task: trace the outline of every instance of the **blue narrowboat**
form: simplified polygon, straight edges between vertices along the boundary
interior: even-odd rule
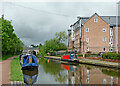
[[[27,54],[29,55],[25,54],[27,55],[21,55],[20,58],[20,63],[22,67],[22,69],[30,69],[28,68],[32,69],[30,68],[34,69],[32,68],[38,68],[38,66],[37,57],[34,55]]]

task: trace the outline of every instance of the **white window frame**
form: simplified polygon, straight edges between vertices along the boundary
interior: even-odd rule
[[[104,84],[108,83],[107,82],[107,80],[105,79],[103,79]]]
[[[106,29],[107,28],[103,27],[103,32],[106,32]]]
[[[113,38],[111,36],[110,41],[111,46],[113,43]]]
[[[106,41],[106,37],[103,37],[103,41],[105,42]]]
[[[106,51],[106,47],[103,48],[103,52],[104,51]],[[105,48],[105,50],[104,49]]]
[[[113,49],[114,48],[110,48],[110,52],[114,52],[113,51]],[[111,50],[112,49],[112,51]]]
[[[89,51],[89,47],[87,47],[87,51]]]
[[[113,36],[113,28],[110,28],[110,36]]]
[[[95,15],[94,22],[98,22],[97,15]]]
[[[90,38],[86,37],[87,46],[89,43],[89,39]]]
[[[86,32],[89,32],[89,28],[86,28]]]

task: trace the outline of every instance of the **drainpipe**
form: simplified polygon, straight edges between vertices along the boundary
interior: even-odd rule
[[[117,2],[116,7],[117,11],[116,12],[116,53],[118,53],[118,4]]]

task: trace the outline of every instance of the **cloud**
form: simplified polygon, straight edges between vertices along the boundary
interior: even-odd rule
[[[29,45],[33,43],[35,44],[44,43],[45,41],[55,37],[54,35],[56,32],[65,31],[66,31],[67,34],[67,30],[71,24],[73,24],[76,20],[78,15],[81,16],[88,16],[88,17],[92,15],[96,12],[100,15],[116,15],[116,2],[100,2],[102,3],[94,2],[87,2],[89,3],[83,2],[72,2],[74,3],[68,2],[59,2],[61,3],[55,2],[17,2],[12,2],[14,3],[6,2],[8,3],[4,3],[4,10],[5,18],[12,21],[13,27],[14,25],[15,32],[20,39],[26,44],[24,45]],[[67,45],[67,42],[66,43]]]

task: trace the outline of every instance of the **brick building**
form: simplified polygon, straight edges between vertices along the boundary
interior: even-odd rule
[[[68,30],[69,34],[68,32],[69,39],[68,42],[69,40],[68,49],[69,51],[76,50],[77,50],[78,53],[86,52],[91,51],[92,53],[105,52],[114,52],[118,50],[119,52],[120,50],[120,23],[116,24],[116,20],[116,16],[100,16],[96,13],[94,14],[90,17],[77,17],[78,19],[74,24],[70,26],[71,28],[72,29]],[[120,20],[120,17],[117,17],[118,20]],[[116,26],[117,24],[117,34],[116,31]]]

